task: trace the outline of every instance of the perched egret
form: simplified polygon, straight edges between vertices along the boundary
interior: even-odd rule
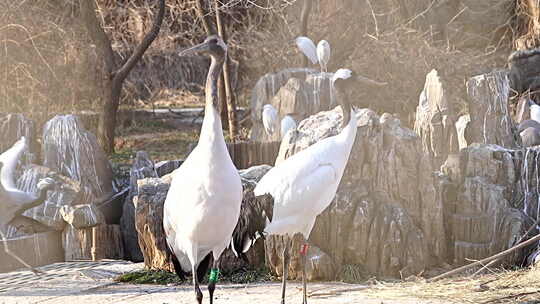
[[[197,303],[202,303],[203,296],[199,286],[199,276],[204,275],[210,252],[213,256],[214,260],[210,275],[208,288],[210,297],[210,303],[213,303],[213,295],[219,271],[219,258],[225,248],[229,246],[233,231],[238,221],[242,198],[242,186],[240,177],[229,155],[222,131],[222,125],[220,117],[217,84],[227,52],[227,46],[219,36],[210,36],[203,43],[182,52],[181,55],[200,53],[210,55],[211,63],[207,78],[205,92],[206,97],[205,114],[198,143],[181,166],[172,173],[172,182],[164,204],[164,214],[163,223],[167,243],[174,256],[173,262],[177,273],[182,277],[184,272],[192,272]]]
[[[530,111],[530,115],[531,119],[535,121],[540,123],[540,106],[533,102],[534,101],[529,100]]]
[[[297,37],[295,41],[298,47],[310,61],[314,64],[319,63],[321,67],[321,72],[327,72],[327,65],[330,59],[331,51],[330,44],[325,40],[321,40],[316,47],[312,40],[303,36],[299,36],[301,37]]]
[[[279,118],[278,113],[278,111],[270,104],[265,104],[263,107],[262,116],[262,120],[265,131],[267,135],[271,136],[276,132],[278,125]]]
[[[12,147],[0,155],[0,232],[4,245],[5,252],[11,256],[35,274],[42,272],[35,269],[15,254],[9,250],[7,243],[7,239],[3,231],[7,229],[7,225],[17,216],[20,216],[25,211],[41,204],[45,201],[47,190],[51,189],[56,184],[53,179],[48,177],[40,180],[37,185],[37,193],[30,193],[19,190],[16,186],[15,181],[15,170],[20,157],[27,148],[26,138],[21,137]]]
[[[303,304],[307,303],[306,276],[307,240],[314,225],[316,218],[333,200],[347,163],[355,139],[357,128],[357,119],[350,103],[344,98],[340,98],[343,114],[342,129],[339,134],[320,140],[309,147],[291,156],[270,170],[257,185],[254,191],[256,196],[268,194],[274,199],[273,219],[265,229],[265,233],[272,235],[285,235],[292,236],[297,233],[302,234],[305,240],[301,252],[303,263],[302,273],[303,281]],[[338,87],[338,91],[342,91],[344,85],[348,85],[352,79],[361,80],[366,78],[351,77],[352,71],[344,69],[339,69],[332,83]],[[289,258],[289,244],[287,240],[283,254],[282,303],[285,303],[285,291]]]
[[[297,124],[293,117],[289,115],[285,115],[281,121],[281,126],[280,131],[281,139],[283,139],[287,133],[291,130],[295,130],[297,128]]]

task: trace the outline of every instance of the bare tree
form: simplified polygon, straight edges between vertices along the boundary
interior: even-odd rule
[[[107,154],[114,152],[114,141],[116,122],[116,117],[120,99],[121,92],[125,79],[136,64],[142,57],[145,52],[158,35],[164,18],[165,4],[165,0],[159,0],[158,9],[158,13],[154,20],[152,27],[128,59],[121,65],[116,62],[114,56],[110,40],[103,29],[96,15],[96,5],[94,0],[81,0],[80,3],[82,18],[85,26],[100,55],[104,62],[105,76],[103,80],[104,94],[103,106],[99,116],[98,129],[97,135],[99,143]]]
[[[234,142],[238,135],[238,127],[236,115],[236,102],[234,93],[232,90],[230,79],[230,72],[229,55],[226,56],[222,74],[223,83],[225,90],[225,97],[226,101],[228,118],[229,132],[231,139]],[[216,21],[218,33],[226,43],[227,40],[226,33],[223,24],[219,10],[218,0],[215,0]]]

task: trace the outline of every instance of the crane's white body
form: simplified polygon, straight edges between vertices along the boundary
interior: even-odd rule
[[[280,131],[281,139],[283,139],[287,133],[291,130],[295,130],[297,127],[296,121],[289,115],[285,115],[281,121]]]
[[[266,227],[265,232],[269,234],[280,235],[300,233],[307,239],[313,227],[317,215],[321,213],[333,200],[344,171],[355,139],[357,128],[357,117],[351,110],[351,119],[343,130],[337,135],[326,138],[295,154],[273,168],[260,180],[254,191],[256,197],[268,193],[274,198],[273,221]]]
[[[21,137],[12,147],[4,152],[0,156],[0,161],[2,164],[0,171],[0,226],[4,225],[13,219],[17,212],[18,212],[25,206],[37,200],[39,196],[38,194],[25,192],[20,190],[16,187],[15,176],[16,167],[21,156],[27,149],[27,145],[25,137]],[[54,180],[46,178],[39,181],[37,186],[38,190],[46,187],[46,185],[53,184]]]
[[[301,36],[297,37],[295,41],[297,46],[306,57],[314,64],[319,63],[321,67],[321,72],[327,72],[327,65],[330,59],[331,51],[330,44],[325,40],[320,40],[316,47],[314,43],[311,39]]]
[[[535,121],[540,123],[540,106],[536,104],[531,104],[530,107],[530,113],[531,119]]]
[[[220,118],[218,112],[211,103],[207,103],[199,141],[196,147],[190,154],[180,168],[176,169],[173,173],[171,185],[164,206],[164,226],[167,242],[175,254],[184,270],[191,271],[193,266],[197,266],[208,253],[212,252],[214,259],[217,260],[223,251],[230,243],[233,231],[238,220],[242,196],[242,187],[240,177],[230,157],[224,140]]]
[[[263,125],[266,133],[270,136],[272,136],[276,131],[278,127],[279,116],[277,110],[270,104],[266,104],[263,106],[262,119]]]

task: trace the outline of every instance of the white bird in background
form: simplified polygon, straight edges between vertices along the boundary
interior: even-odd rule
[[[281,121],[281,126],[280,131],[281,139],[283,139],[287,133],[291,130],[296,130],[297,126],[297,124],[293,117],[289,115],[285,115]]]
[[[171,185],[165,201],[163,223],[167,243],[173,254],[173,264],[178,275],[183,278],[185,272],[192,271],[197,303],[202,303],[203,296],[198,283],[203,277],[208,266],[210,252],[213,256],[214,262],[210,275],[208,288],[210,296],[210,303],[213,303],[213,294],[219,270],[219,258],[226,247],[230,244],[233,231],[238,221],[242,197],[242,186],[239,174],[230,157],[223,135],[217,95],[217,83],[226,56],[227,46],[219,36],[210,36],[201,44],[184,51],[181,55],[196,53],[208,54],[212,59],[206,83],[205,93],[206,97],[205,113],[198,144],[181,166],[173,172]]]
[[[267,135],[271,136],[278,130],[278,126],[279,116],[278,111],[270,104],[266,104],[263,106],[262,119],[264,128]],[[283,139],[287,132],[292,129],[296,129],[297,125],[295,120],[290,115],[286,115],[281,119],[280,126],[280,138]]]
[[[531,100],[529,100],[530,109],[530,113],[531,119],[535,121],[540,123],[540,106]]]
[[[264,230],[267,234],[292,236],[297,233],[301,233],[306,241],[302,248],[301,253],[303,261],[303,304],[307,303],[306,276],[305,272],[307,248],[307,240],[314,225],[316,218],[333,200],[347,163],[355,138],[357,130],[357,118],[348,102],[342,97],[341,104],[343,114],[342,131],[338,134],[319,141],[307,148],[291,156],[273,168],[260,180],[254,191],[255,196],[270,195],[274,201],[273,220]],[[285,287],[288,274],[289,250],[289,242],[287,240],[283,254],[282,303],[285,303]],[[350,70],[340,69],[336,74],[333,84],[341,86],[346,84],[353,74]]]
[[[312,40],[303,36],[299,36],[301,37],[297,37],[295,41],[298,47],[310,61],[314,64],[319,63],[321,67],[321,72],[327,72],[327,65],[330,59],[331,49],[329,43],[325,40],[320,40],[316,47]]]
[[[15,180],[15,172],[17,164],[21,156],[27,149],[27,145],[25,137],[21,137],[12,147],[0,155],[0,232],[4,245],[5,252],[14,258],[31,271],[37,274],[42,273],[35,269],[19,257],[9,250],[7,243],[7,239],[3,231],[7,230],[7,226],[16,216],[20,216],[25,211],[41,204],[45,201],[47,190],[51,189],[56,184],[53,179],[48,177],[40,180],[37,185],[38,193],[28,193],[20,190],[16,187]]]
[[[266,104],[263,106],[262,119],[263,125],[266,133],[270,136],[271,136],[276,132],[278,125],[279,116],[278,115],[278,111],[270,104]]]

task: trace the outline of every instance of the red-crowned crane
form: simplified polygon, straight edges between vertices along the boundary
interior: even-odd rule
[[[339,134],[318,141],[314,144],[288,158],[273,168],[260,180],[254,191],[256,196],[270,195],[274,203],[273,218],[270,224],[266,226],[264,233],[271,235],[287,235],[291,237],[297,233],[301,233],[305,240],[301,250],[303,262],[302,274],[303,280],[303,304],[307,303],[306,276],[307,240],[314,225],[317,216],[324,211],[334,198],[345,169],[355,138],[357,130],[357,119],[350,103],[344,98],[340,98],[343,114],[342,129]],[[340,69],[334,75],[332,82],[339,90],[343,91],[342,87],[354,81],[371,84],[381,84],[362,77],[352,77],[352,71],[345,69]],[[289,241],[286,241],[283,256],[282,303],[285,303],[285,290],[288,273],[289,253]]]
[[[206,82],[205,92],[206,98],[205,113],[198,144],[179,168],[172,173],[172,182],[164,204],[163,224],[167,243],[173,254],[173,264],[178,275],[182,278],[184,272],[192,272],[197,303],[202,303],[203,296],[199,286],[199,281],[206,272],[209,262],[209,254],[213,255],[214,260],[210,275],[208,288],[210,297],[210,303],[213,303],[213,295],[219,271],[219,257],[230,244],[233,231],[238,221],[242,197],[242,186],[239,174],[232,161],[225,143],[219,109],[217,82],[227,53],[227,46],[219,36],[210,36],[203,43],[182,52],[181,55],[201,53],[211,56],[211,63]]]

